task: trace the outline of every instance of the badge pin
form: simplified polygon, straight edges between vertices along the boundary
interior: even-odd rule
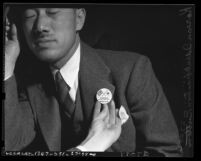
[[[112,94],[110,90],[106,88],[103,88],[99,90],[96,95],[97,100],[102,104],[106,104],[110,102],[112,99]]]

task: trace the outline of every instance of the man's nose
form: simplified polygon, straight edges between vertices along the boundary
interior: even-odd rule
[[[36,19],[38,20],[36,21],[34,29],[35,33],[48,33],[50,31],[50,27],[48,17],[44,16],[40,16]]]

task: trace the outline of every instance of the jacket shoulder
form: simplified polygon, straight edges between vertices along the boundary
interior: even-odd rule
[[[122,69],[120,68],[124,67],[129,68],[133,68],[133,66],[139,62],[144,62],[149,61],[149,58],[146,56],[135,52],[125,51],[114,51],[110,50],[96,49],[96,51],[98,54],[106,64],[108,66],[112,68]]]

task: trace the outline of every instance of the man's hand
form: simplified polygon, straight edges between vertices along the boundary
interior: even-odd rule
[[[17,34],[17,29],[15,24],[12,24],[10,27],[10,23],[7,17],[6,18],[5,35],[5,48],[5,75],[4,80],[8,79],[9,77],[13,75],[14,70],[16,61],[18,57],[20,52],[20,48],[18,39]],[[5,9],[8,10],[8,8]]]
[[[101,111],[101,105],[97,100],[95,107],[93,117],[93,119],[89,133],[86,139],[82,142],[81,146],[82,146],[88,150],[86,151],[104,151],[110,147],[119,137],[121,133],[121,121],[119,117],[118,116],[117,111],[115,108],[115,106],[114,101],[112,101],[108,104],[103,105],[103,109]]]

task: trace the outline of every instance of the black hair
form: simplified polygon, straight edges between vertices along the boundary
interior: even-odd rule
[[[81,8],[86,8],[86,6],[82,4],[77,4],[61,3],[47,3],[49,4],[41,3],[40,4],[36,3],[30,4],[27,3],[23,4],[13,4],[7,5],[10,9],[9,14],[8,16],[11,21],[15,23],[19,23],[21,21],[22,15],[26,9],[31,8],[72,8],[76,9]]]

